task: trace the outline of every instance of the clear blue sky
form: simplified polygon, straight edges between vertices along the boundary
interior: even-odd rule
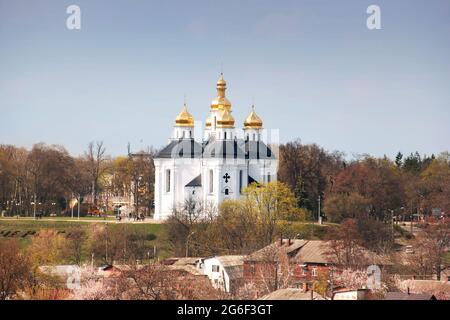
[[[189,108],[196,120],[204,120],[207,116],[222,62],[234,115],[239,126],[248,113],[254,96],[258,114],[262,117],[266,128],[279,128],[282,143],[298,138],[307,143],[315,142],[329,150],[342,150],[348,155],[366,153],[393,157],[398,150],[404,152],[437,153],[450,149],[450,0],[404,0],[389,1],[341,0],[266,1],[258,0],[159,1],[43,0],[38,1],[0,0],[0,143],[29,147],[38,142],[63,145],[74,155],[82,154],[90,140],[104,140],[108,153],[113,155],[124,154],[129,141],[135,149],[148,144],[159,148],[166,143],[175,117],[181,108],[186,93]],[[366,27],[366,9],[371,3],[381,6],[382,30],[369,31]],[[80,5],[82,12],[81,31],[71,31],[66,28],[66,9],[71,4]]]

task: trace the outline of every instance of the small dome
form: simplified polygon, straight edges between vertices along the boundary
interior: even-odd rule
[[[252,106],[252,110],[248,117],[245,119],[244,124],[244,128],[247,129],[261,129],[263,125],[263,123],[260,117],[256,114],[254,106]]]
[[[177,126],[181,126],[194,127],[194,120],[193,116],[189,113],[185,104],[182,110],[176,118],[175,125]]]
[[[217,82],[217,87],[226,87],[226,82],[223,76],[223,73],[221,73],[221,75]]]
[[[234,128],[235,121],[233,117],[228,109],[223,109],[219,115],[217,119],[217,127],[220,128]]]

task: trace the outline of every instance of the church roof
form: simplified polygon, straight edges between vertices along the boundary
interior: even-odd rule
[[[156,158],[211,158],[244,159],[275,159],[275,155],[271,149],[263,141],[248,141],[240,139],[234,140],[217,140],[211,139],[205,142],[201,145],[192,139],[181,139],[177,140],[173,140],[157,154]]]
[[[186,183],[185,187],[200,187],[202,186],[201,181],[201,175],[198,175],[197,177],[192,180],[187,184]]]
[[[201,157],[202,153],[202,146],[193,139],[180,139],[178,140],[173,140],[157,154],[156,158],[197,158]]]
[[[253,183],[257,183],[258,185],[258,181],[257,181],[249,175],[248,176],[248,185],[249,185]]]
[[[226,159],[235,158],[240,158],[245,159],[245,154],[243,150],[239,145],[238,140],[212,140],[207,142],[204,147],[203,156],[205,158],[228,158]]]
[[[249,159],[275,159],[275,156],[271,149],[263,142],[261,141],[245,141],[245,148],[246,158]]]

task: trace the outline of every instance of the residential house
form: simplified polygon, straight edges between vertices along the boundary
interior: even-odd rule
[[[258,299],[260,300],[327,300],[323,296],[312,290],[306,291],[296,288],[285,288],[283,289],[279,289],[268,294]]]
[[[420,294],[397,292],[388,292],[385,297],[384,300],[437,300],[435,296],[431,294]]]
[[[201,259],[199,267],[205,275],[207,275],[211,282],[214,288],[221,290],[227,293],[235,293],[238,288],[243,284],[243,265],[245,256],[239,255],[231,255],[227,256],[217,256]]]
[[[318,279],[321,274],[328,274],[331,272],[338,272],[341,266],[337,258],[333,254],[332,245],[331,241],[288,239],[281,239],[251,254],[244,259],[243,272],[244,282],[249,283],[266,283],[266,287],[270,287],[274,290],[278,289],[281,281],[289,281],[289,286],[296,287],[300,287],[303,283],[310,284]],[[381,266],[389,263],[387,260],[366,249],[359,248],[361,253],[364,257],[367,265],[374,264]]]

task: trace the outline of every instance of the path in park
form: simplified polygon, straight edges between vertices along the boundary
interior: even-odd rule
[[[129,220],[128,218],[123,219],[119,222],[118,220],[114,219],[87,219],[79,218],[81,219],[73,218],[47,218],[37,219],[37,220],[32,217],[20,217],[19,219],[15,218],[0,218],[0,221],[25,221],[46,222],[73,222],[96,223],[110,223],[121,224],[125,223],[140,224],[161,224],[161,221],[157,221],[153,219],[146,219],[143,221],[133,221],[133,219]]]

